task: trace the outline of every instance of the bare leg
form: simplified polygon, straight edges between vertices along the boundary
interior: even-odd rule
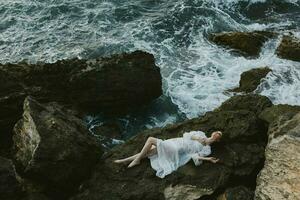
[[[137,156],[139,154],[135,154],[135,155],[122,159],[115,160],[114,162],[117,163],[124,163],[134,160]]]
[[[132,161],[139,155],[139,154],[139,153],[132,156],[122,159],[115,160],[114,162],[117,163],[124,163]],[[150,156],[156,153],[156,146],[154,145],[153,144],[148,154],[145,156],[144,157]]]
[[[152,145],[156,146],[157,144],[157,139],[153,137],[148,137],[148,138],[144,146],[141,151],[128,166],[128,168],[132,167],[139,164],[141,159],[144,157],[148,154],[152,147]]]

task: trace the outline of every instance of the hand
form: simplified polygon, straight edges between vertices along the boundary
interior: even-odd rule
[[[213,162],[211,163],[216,163],[220,160],[214,157],[209,157],[208,161]]]

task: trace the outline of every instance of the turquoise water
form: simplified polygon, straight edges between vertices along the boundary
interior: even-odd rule
[[[268,96],[275,104],[286,103],[300,106],[300,68],[299,63],[278,58],[274,53],[281,36],[266,43],[258,59],[248,59],[232,55],[229,51],[219,47],[208,41],[207,37],[210,33],[225,31],[242,31],[265,30],[277,31],[282,35],[290,32],[300,38],[300,0],[176,0],[172,1],[162,0],[109,0],[103,1],[97,0],[0,0],[0,63],[25,61],[33,63],[39,61],[54,62],[59,59],[75,58],[90,58],[139,49],[147,51],[154,54],[157,64],[162,70],[164,95],[149,106],[138,112],[117,119],[124,129],[124,139],[142,129],[160,126],[198,116],[217,107],[233,94],[224,94],[224,90],[237,86],[240,74],[252,68],[268,66],[274,71],[268,74],[264,83],[255,92]],[[97,117],[93,116],[86,118],[91,124],[100,123],[107,120],[113,120],[101,115]]]

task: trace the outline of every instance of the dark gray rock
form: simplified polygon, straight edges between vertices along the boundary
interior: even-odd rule
[[[196,118],[162,128],[156,128],[147,130],[139,134],[123,144],[114,148],[104,156],[104,163],[98,164],[90,179],[82,187],[78,195],[74,196],[71,200],[115,199],[141,199],[145,200],[162,199],[198,199],[202,197],[209,196],[220,189],[225,187],[237,180],[241,181],[247,177],[247,182],[255,184],[256,176],[264,160],[264,147],[266,143],[266,130],[261,125],[257,116],[261,110],[246,106],[241,109],[235,108],[231,110],[228,108],[206,113],[203,117]],[[155,172],[150,165],[148,159],[143,160],[140,165],[133,168],[127,169],[127,165],[120,165],[113,163],[113,160],[129,156],[140,151],[147,137],[151,136],[163,139],[179,137],[185,132],[194,130],[200,130],[205,131],[209,137],[212,131],[219,130],[223,131],[223,137],[220,143],[212,145],[213,156],[221,158],[218,164],[204,163],[196,168],[192,162],[186,165],[181,167],[176,171],[162,179],[155,176]],[[248,102],[248,105],[262,104],[261,98],[252,98],[252,95],[248,100],[253,102]],[[245,103],[244,98],[239,98],[241,104]],[[236,96],[233,101],[236,101]]]
[[[239,82],[239,87],[229,90],[231,92],[243,92],[247,93],[252,92],[256,89],[261,82],[261,79],[265,78],[268,73],[272,70],[267,67],[263,67],[265,68],[258,68],[252,69],[241,74],[241,78]]]
[[[296,106],[285,104],[279,104],[277,105],[273,105],[269,107],[268,107],[261,112],[259,116],[262,120],[266,121],[268,124],[272,124],[278,117],[283,117],[283,116],[287,119],[291,119],[293,116],[299,112],[300,112],[300,106]]]
[[[256,94],[247,94],[245,95],[238,95],[234,96],[227,100],[223,102],[219,108],[215,109],[215,111],[224,110],[248,110],[253,112],[257,115],[258,115],[264,110],[272,106],[272,101],[265,96],[264,96]]]
[[[14,166],[12,161],[8,159],[1,157],[0,158],[0,199],[3,200],[17,200],[21,198],[22,194],[20,182]]]
[[[261,50],[261,48],[266,41],[271,38],[275,36],[276,36],[276,34],[272,32],[262,31],[255,31],[253,32],[229,32],[212,34],[210,38],[212,41],[219,45],[221,45],[227,47],[232,48],[235,52],[247,57],[258,57]]]
[[[91,60],[81,60],[77,59],[63,60],[52,63],[45,63],[29,64],[25,63],[11,64],[0,64],[0,153],[7,154],[7,150],[11,145],[11,134],[14,124],[21,118],[23,102],[26,96],[30,95],[42,103],[55,101],[65,106],[75,108],[80,111],[85,112],[104,112],[111,115],[123,114],[129,110],[137,109],[158,97],[162,94],[160,69],[155,64],[154,55],[140,51],[136,51],[131,53],[125,53],[112,56],[108,58],[102,58]]]
[[[89,176],[91,170],[99,160],[101,156],[101,147],[98,143],[95,138],[90,135],[83,121],[73,115],[72,112],[55,103],[51,103],[46,105],[41,104],[31,98],[26,98],[24,102],[24,109],[23,118],[15,125],[13,138],[14,144],[14,159],[17,165],[17,168],[24,177],[31,179],[41,185],[45,185],[49,193],[67,195],[71,192],[76,189],[80,182]]]
[[[280,57],[282,58],[291,60],[300,62],[300,39],[297,38],[292,36],[283,36],[282,40],[280,44],[276,50],[276,54]]]
[[[253,200],[254,196],[254,191],[251,190],[251,189],[244,186],[238,186],[236,187],[228,188],[223,194],[218,197],[218,200]]]

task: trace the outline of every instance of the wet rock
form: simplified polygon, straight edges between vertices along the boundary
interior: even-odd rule
[[[255,199],[260,200],[279,200],[290,199],[297,200],[300,196],[300,157],[300,111],[290,119],[286,119],[285,115],[281,115],[273,121],[269,128],[269,140],[265,152],[266,160],[263,168],[259,174],[257,180],[257,185],[255,193]]]
[[[1,65],[0,69],[11,75],[23,85],[27,94],[33,96],[42,102],[47,102],[56,101],[66,105],[74,105],[84,110],[93,111],[97,110],[118,113],[127,109],[135,108],[151,101],[161,95],[162,91],[161,86],[161,80],[160,69],[155,65],[155,61],[153,55],[140,51],[136,51],[131,53],[125,53],[112,56],[108,58],[102,58],[91,60],[83,60],[75,59],[58,61],[55,63],[21,64],[11,64]]]
[[[109,113],[118,113],[131,109],[135,109],[154,100],[162,94],[162,86],[160,70],[155,64],[154,55],[140,51],[136,51],[130,54],[125,54],[117,55],[107,59],[102,59],[94,63],[91,60],[81,71],[73,72],[69,79],[69,83],[71,86],[70,92],[72,97],[77,105],[93,111],[98,110]]]
[[[231,48],[232,49],[237,53],[247,57],[258,57],[262,47],[265,42],[276,35],[275,33],[264,31],[255,31],[253,32],[231,32],[219,33],[211,35],[210,39],[217,44],[220,45]]]
[[[109,152],[105,154],[103,163],[98,164],[90,180],[83,184],[78,195],[74,196],[72,200],[114,199],[144,199],[173,199],[197,199],[214,194],[218,190],[237,180],[244,180],[246,176],[249,184],[255,185],[256,175],[262,164],[264,159],[264,147],[266,143],[263,138],[266,132],[257,121],[258,119],[255,113],[246,107],[240,110],[221,110],[209,112],[204,116],[161,128],[150,129],[143,132],[134,137],[125,143],[114,148]],[[140,151],[144,143],[149,136],[157,137],[163,139],[179,137],[185,132],[193,130],[203,130],[209,136],[212,131],[219,130],[223,131],[224,136],[221,142],[212,146],[213,156],[220,158],[220,163],[214,164],[205,162],[201,165],[197,167],[191,162],[181,167],[176,171],[162,179],[156,177],[155,172],[151,167],[148,159],[143,160],[140,165],[133,168],[127,169],[127,165],[120,165],[113,163],[113,160],[129,156]],[[260,98],[252,98],[253,101]]]
[[[253,200],[254,196],[254,191],[244,186],[239,186],[235,187],[226,189],[226,191],[221,195],[216,199],[218,200]]]
[[[11,134],[13,126],[21,117],[23,102],[26,96],[31,95],[41,103],[56,101],[65,106],[75,108],[80,111],[89,112],[103,112],[107,114],[120,114],[132,109],[136,109],[150,102],[162,94],[160,69],[155,64],[154,55],[140,51],[136,51],[131,53],[125,53],[112,56],[108,58],[102,58],[91,60],[81,60],[77,59],[63,60],[52,63],[44,63],[30,64],[24,63],[0,65],[0,154],[2,149],[8,149],[11,145]]]
[[[22,194],[19,178],[17,174],[14,166],[11,160],[1,157],[0,158],[0,199],[3,200],[17,200],[21,198]]]
[[[12,128],[17,121],[21,118],[23,101],[25,97],[25,92],[24,94],[23,87],[14,78],[5,72],[0,69],[0,155],[7,157],[10,157],[9,148],[11,147],[12,141],[11,136]]]
[[[105,122],[105,123],[98,125],[93,126],[91,129],[94,135],[101,137],[103,136],[106,137],[110,138],[121,139],[122,135],[122,131],[120,126],[115,122]]]
[[[96,137],[104,148],[108,150],[112,148],[114,146],[124,142],[122,139],[122,132],[121,128],[117,122],[113,121],[108,121],[101,124],[97,125],[96,125],[90,128],[91,133]]]
[[[276,120],[279,117],[284,115],[287,119],[291,119],[293,116],[299,112],[300,112],[300,106],[296,106],[285,104],[279,104],[277,105],[273,105],[269,107],[268,107],[261,112],[259,116],[260,118],[270,124]]]
[[[215,109],[215,111],[217,111],[224,110],[222,111],[229,110],[248,110],[254,112],[257,116],[263,111],[272,106],[272,101],[265,96],[264,96],[256,94],[247,94],[245,95],[238,95],[234,96],[227,100],[223,102],[219,108]]]
[[[42,185],[39,183],[32,181],[29,179],[23,179],[22,183],[23,191],[24,189],[24,194],[22,198],[22,200],[55,200],[47,195],[46,195],[48,188],[43,185]],[[60,196],[62,197],[54,198],[58,200],[60,199],[64,199],[64,196]]]
[[[282,58],[291,60],[300,62],[300,39],[296,38],[297,37],[289,36],[285,35],[285,37],[284,35],[280,44],[276,50],[276,54],[280,57]]]
[[[33,99],[29,97],[24,100],[24,109],[23,118],[18,122],[14,128],[14,133],[13,137],[14,145],[14,159],[17,165],[17,168],[24,177],[31,179],[48,188],[48,193],[55,195],[59,194],[60,198],[70,193],[79,185],[81,181],[88,177],[90,171],[98,161],[101,155],[101,148],[94,137],[90,135],[83,121],[71,114],[72,113],[56,103],[50,103],[46,105],[42,105]]]
[[[265,68],[258,68],[252,69],[241,74],[241,78],[239,83],[239,87],[229,90],[231,92],[244,92],[246,93],[253,92],[261,82],[261,79],[265,78],[268,73],[272,70],[267,67],[263,67]]]

